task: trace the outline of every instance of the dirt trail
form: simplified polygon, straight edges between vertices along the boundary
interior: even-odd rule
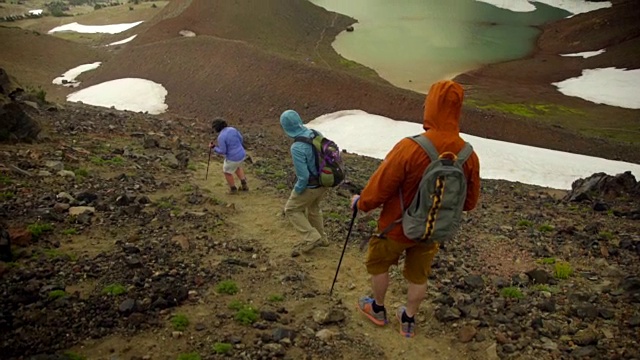
[[[199,168],[187,182],[200,188],[231,208],[231,214],[224,222],[232,238],[257,241],[266,251],[258,256],[268,258],[269,268],[274,268],[277,274],[285,273],[293,266],[300,267],[308,274],[307,283],[320,294],[309,299],[289,300],[285,304],[291,317],[299,321],[310,315],[310,311],[329,308],[332,304],[343,303],[349,309],[344,327],[332,326],[328,328],[338,333],[343,332],[353,337],[363,338],[383,352],[385,359],[437,359],[442,360],[468,358],[463,349],[455,349],[456,340],[430,331],[429,323],[433,317],[433,309],[425,301],[416,338],[407,340],[399,335],[397,319],[390,314],[390,324],[384,328],[377,328],[365,319],[354,307],[359,296],[369,293],[369,279],[362,262],[364,254],[359,251],[354,241],[346,251],[332,300],[328,294],[345,238],[332,239],[330,247],[318,249],[307,256],[291,258],[291,249],[299,238],[282,213],[286,200],[254,175],[250,166],[246,170],[249,178],[250,192],[233,195],[227,194],[226,184],[220,173],[221,160],[213,158],[210,165],[208,180],[204,180],[206,164],[200,164]],[[72,349],[93,359],[109,359],[115,354],[140,357],[149,356],[153,359],[175,359],[175,354],[191,352],[194,339],[187,334],[179,339],[172,338],[169,321],[171,314],[182,313],[187,315],[192,324],[203,324],[215,327],[220,309],[214,305],[227,302],[228,298],[215,292],[212,286],[207,292],[200,293],[198,302],[184,305],[170,311],[160,322],[165,322],[167,327],[139,333],[133,336],[114,335],[95,340],[88,340]],[[245,300],[258,302],[282,286],[277,280],[264,278],[266,274],[258,269],[252,269],[236,278],[241,288],[248,290],[243,296]],[[400,277],[396,270],[396,281],[391,285],[387,303],[391,312],[403,301]],[[360,348],[345,349],[342,353],[343,359],[359,359],[365,356]],[[247,333],[241,325],[225,325],[226,333],[239,335],[244,338]],[[288,354],[294,358],[302,358],[304,354],[297,354],[295,347]],[[242,341],[253,341],[249,336]]]
[[[455,359],[466,358],[463,351],[454,348],[451,338],[439,336],[429,333],[428,323],[433,320],[433,310],[426,300],[423,304],[420,325],[415,339],[404,339],[398,332],[398,323],[394,316],[395,308],[403,303],[404,297],[400,288],[402,281],[401,277],[396,278],[390,287],[387,302],[389,310],[390,324],[383,328],[377,328],[369,322],[356,310],[355,305],[359,297],[370,292],[369,277],[366,273],[363,263],[364,256],[353,242],[346,251],[335,287],[333,299],[327,298],[344,242],[344,238],[332,239],[330,247],[319,248],[307,256],[303,255],[294,259],[291,258],[291,250],[299,238],[282,213],[285,200],[279,197],[261,181],[249,175],[250,192],[246,194],[230,195],[221,192],[226,191],[226,187],[214,187],[212,181],[204,182],[204,171],[198,175],[198,185],[214,192],[217,198],[235,205],[236,212],[228,221],[232,226],[237,237],[257,239],[265,248],[269,249],[271,261],[278,267],[285,266],[294,260],[308,272],[310,279],[322,295],[312,299],[311,303],[300,304],[298,309],[292,310],[296,312],[316,306],[320,307],[337,300],[345,304],[349,309],[346,331],[352,334],[362,334],[382,349],[388,359]],[[209,176],[216,177],[219,165],[212,163]]]

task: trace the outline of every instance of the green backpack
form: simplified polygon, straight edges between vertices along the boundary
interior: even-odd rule
[[[417,142],[430,158],[431,162],[424,172],[417,191],[408,208],[405,208],[401,189],[400,194],[402,213],[402,217],[391,224],[379,235],[383,237],[396,225],[401,223],[406,237],[414,241],[424,243],[436,242],[441,243],[452,238],[457,231],[460,224],[467,191],[467,180],[463,169],[463,165],[473,152],[472,146],[465,142],[465,146],[457,155],[450,152],[439,153],[427,137],[420,135],[408,137]]]

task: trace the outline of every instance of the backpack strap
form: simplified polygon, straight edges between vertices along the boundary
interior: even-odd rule
[[[315,171],[317,172],[319,171],[318,167],[319,167],[318,163],[319,159],[318,152],[312,140],[320,134],[317,131],[313,129],[310,130],[313,132],[313,137],[300,136],[294,137],[294,142],[302,142],[310,145],[312,149],[312,152],[315,159]],[[309,180],[309,184],[316,186],[319,182],[318,177],[319,179],[319,174],[313,176],[313,172],[308,168],[310,173]]]
[[[465,144],[461,151],[457,154],[458,161],[461,165],[465,163],[471,155],[473,153],[473,149],[472,145],[467,142],[465,142]]]
[[[429,156],[431,161],[435,161],[439,159],[439,153],[432,143],[427,137],[423,136],[420,134],[409,137],[410,138],[419,144],[422,148],[428,155]]]

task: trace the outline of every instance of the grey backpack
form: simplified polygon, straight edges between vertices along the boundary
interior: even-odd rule
[[[409,207],[405,209],[402,192],[400,189],[402,217],[391,224],[379,235],[383,238],[396,224],[401,223],[406,237],[414,241],[428,243],[434,242],[441,243],[452,238],[458,230],[467,193],[467,181],[463,169],[463,165],[473,152],[472,146],[466,142],[463,148],[457,155],[450,152],[439,154],[429,139],[421,135],[408,137],[417,142],[432,160],[424,172],[417,191]]]

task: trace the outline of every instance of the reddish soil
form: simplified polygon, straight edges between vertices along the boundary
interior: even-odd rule
[[[330,42],[352,19],[336,15],[305,1],[262,1],[259,5],[247,0],[231,2],[220,0],[178,0],[169,4],[163,13],[146,25],[148,29],[95,72],[89,73],[83,85],[87,86],[120,77],[141,77],[164,84],[169,94],[167,100],[170,112],[206,120],[218,115],[226,116],[234,122],[262,126],[276,126],[280,112],[290,108],[296,109],[307,119],[329,112],[355,108],[397,119],[421,122],[423,95],[394,87],[379,79],[366,79],[341,70]],[[489,95],[507,95],[512,98],[534,96],[543,98],[552,97],[557,104],[571,104],[585,101],[561,95],[547,83],[551,80],[561,80],[577,73],[570,65],[579,60],[550,55],[567,40],[547,41],[556,30],[555,25],[548,25],[542,37],[539,54],[530,59],[491,66],[459,78],[471,94],[482,91]],[[640,153],[637,147],[584,137],[550,125],[538,124],[512,116],[493,113],[468,107],[464,112],[462,130],[473,135],[553,149],[640,163]],[[569,37],[581,32],[581,15],[565,22]],[[619,43],[613,49],[624,49],[637,42],[637,36],[627,40],[617,35],[612,38]],[[593,43],[562,50],[592,50],[607,45],[598,43],[598,37],[592,37]],[[194,38],[182,38],[177,32],[184,29],[194,31],[198,36]],[[615,7],[611,17],[630,7],[630,3]],[[305,59],[318,59],[318,54],[330,60],[324,64]],[[629,15],[622,23],[632,27],[634,16]],[[621,109],[623,116],[634,116],[639,113]],[[636,34],[625,28],[619,34]],[[613,26],[613,22],[602,22],[603,26]],[[559,66],[569,68],[551,72]],[[605,106],[581,104],[593,108]],[[300,18],[301,12],[308,16]],[[621,52],[610,50],[615,55]]]
[[[52,97],[56,97],[66,93],[67,89],[52,84],[53,79],[74,67],[83,64],[104,60],[108,55],[97,49],[80,44],[39,33],[35,31],[21,29],[16,27],[10,27],[0,26],[0,67],[4,68],[7,72],[17,78],[18,82],[24,87],[31,86],[35,88],[39,85]]]

